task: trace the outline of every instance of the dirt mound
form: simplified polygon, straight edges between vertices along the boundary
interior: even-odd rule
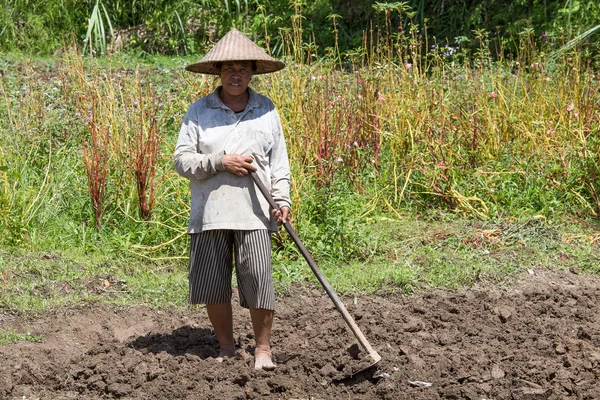
[[[253,371],[253,340],[249,318],[245,310],[235,309],[235,324],[239,358],[216,364],[217,344],[203,308],[181,313],[137,308],[118,310],[102,305],[44,316],[34,321],[0,320],[0,330],[14,329],[44,335],[43,343],[19,343],[0,347],[0,398],[83,399],[125,398],[130,399],[248,399],[260,398],[331,399],[600,399],[600,357],[600,279],[567,273],[539,271],[521,277],[506,288],[475,288],[465,291],[433,291],[405,298],[369,296],[345,299],[348,308],[369,340],[383,357],[380,369],[348,378],[365,353],[357,354],[355,342],[329,300],[321,291],[302,287],[294,288],[290,297],[280,298],[273,335],[274,358],[279,367],[275,372]]]

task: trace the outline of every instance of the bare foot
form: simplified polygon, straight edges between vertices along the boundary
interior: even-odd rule
[[[222,362],[227,359],[235,357],[236,355],[235,347],[231,348],[221,348],[219,354],[215,359],[218,362]]]
[[[271,351],[269,350],[260,349],[256,348],[255,351],[255,370],[261,370],[259,369],[270,371],[274,370],[276,368],[276,364],[274,364],[271,358]]]

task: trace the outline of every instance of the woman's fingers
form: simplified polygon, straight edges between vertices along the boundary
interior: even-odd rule
[[[289,207],[283,207],[282,206],[281,211],[277,210],[272,210],[272,214],[274,218],[275,218],[278,225],[279,225],[283,224],[287,222],[289,218],[290,211]]]
[[[224,168],[229,172],[238,176],[243,176],[248,174],[248,170],[256,170],[256,166],[252,165],[253,157],[236,154],[225,154],[222,160]]]
[[[243,162],[243,167],[246,171],[245,170],[246,174],[248,173],[247,170],[251,170],[256,171],[256,167],[251,163],[254,161],[252,157],[248,156],[239,156],[242,158]]]
[[[282,218],[282,223],[284,223],[288,221],[289,217],[290,211],[289,207],[282,207],[281,209],[282,213],[281,220]]]

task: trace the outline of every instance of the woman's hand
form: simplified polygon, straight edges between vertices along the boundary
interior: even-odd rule
[[[279,210],[275,210],[277,209],[272,210],[272,214],[276,219],[277,225],[279,226],[287,222],[288,222],[289,217],[290,213],[290,209],[291,208],[283,206],[285,207],[281,207],[281,213]]]
[[[225,154],[222,160],[223,166],[227,171],[235,175],[239,176],[243,176],[249,174],[248,170],[256,171],[256,167],[252,165],[253,159],[252,157],[238,154]]]

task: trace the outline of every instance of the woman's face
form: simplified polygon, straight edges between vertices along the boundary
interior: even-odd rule
[[[222,89],[228,97],[237,97],[241,95],[246,91],[252,75],[252,63],[249,61],[238,61],[234,62],[224,62],[221,68],[220,75],[222,85]]]

